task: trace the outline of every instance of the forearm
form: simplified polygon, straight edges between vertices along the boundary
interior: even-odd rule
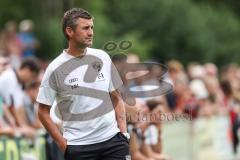
[[[116,93],[115,91],[111,93],[111,95],[113,102],[115,112],[116,116],[116,121],[117,119],[118,126],[121,132],[123,133],[127,132],[126,121],[126,113],[124,103],[120,96],[117,92]]]
[[[125,109],[123,105],[119,105],[115,107],[116,118],[118,125],[119,128],[122,133],[123,133],[127,132],[126,121],[126,116]]]
[[[63,143],[63,141],[65,141],[57,126],[53,123],[49,116],[43,115],[41,116],[39,116],[39,118],[45,128],[55,141],[57,143]]]
[[[43,127],[43,126],[40,120],[39,119],[37,111],[36,112],[35,114],[36,116],[33,123],[32,122],[32,127],[36,129],[44,128]]]
[[[10,112],[9,108],[5,106],[3,106],[3,110],[4,114],[3,114],[7,121],[10,125],[12,127],[16,127],[16,124],[13,116]]]
[[[42,104],[39,105],[38,114],[39,120],[40,120],[42,124],[54,140],[59,146],[63,151],[64,149],[65,144],[66,146],[66,141],[63,137],[58,128],[51,119],[50,116],[50,107]],[[62,146],[63,148],[60,147]]]
[[[0,128],[0,135],[6,135],[11,136],[15,133],[14,132],[13,128],[9,127],[3,127],[5,128]]]
[[[19,106],[21,107],[13,108],[13,113],[17,123],[19,127],[28,126],[27,122],[26,117],[25,111],[23,106]]]

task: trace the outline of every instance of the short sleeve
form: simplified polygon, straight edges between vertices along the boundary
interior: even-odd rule
[[[115,66],[110,59],[111,62],[111,66],[110,64],[111,68],[111,71],[110,76],[111,74],[110,78],[109,91],[110,92],[111,92],[115,90],[120,88],[123,84],[122,80],[118,72],[118,71]]]
[[[38,95],[36,100],[39,104],[40,103],[47,105],[52,106],[53,103],[55,99],[56,95],[56,91],[52,88],[50,86],[49,80],[52,72],[48,69],[47,69],[43,77],[41,84],[39,88]]]

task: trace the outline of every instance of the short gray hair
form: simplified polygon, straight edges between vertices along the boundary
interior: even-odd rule
[[[81,8],[73,8],[65,12],[63,17],[62,20],[62,29],[64,34],[67,39],[69,39],[68,35],[67,35],[65,30],[66,30],[67,27],[69,27],[73,29],[74,30],[76,29],[77,23],[78,18],[91,19],[93,18],[91,14],[87,11]]]

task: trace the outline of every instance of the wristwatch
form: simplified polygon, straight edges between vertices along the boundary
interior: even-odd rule
[[[123,134],[129,141],[130,139],[130,134],[126,132],[124,132]]]

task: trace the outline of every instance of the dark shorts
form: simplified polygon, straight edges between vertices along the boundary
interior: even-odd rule
[[[68,145],[64,155],[66,160],[130,160],[129,146],[129,142],[127,138],[120,132],[115,135],[115,136],[108,140],[104,142],[88,145]]]

